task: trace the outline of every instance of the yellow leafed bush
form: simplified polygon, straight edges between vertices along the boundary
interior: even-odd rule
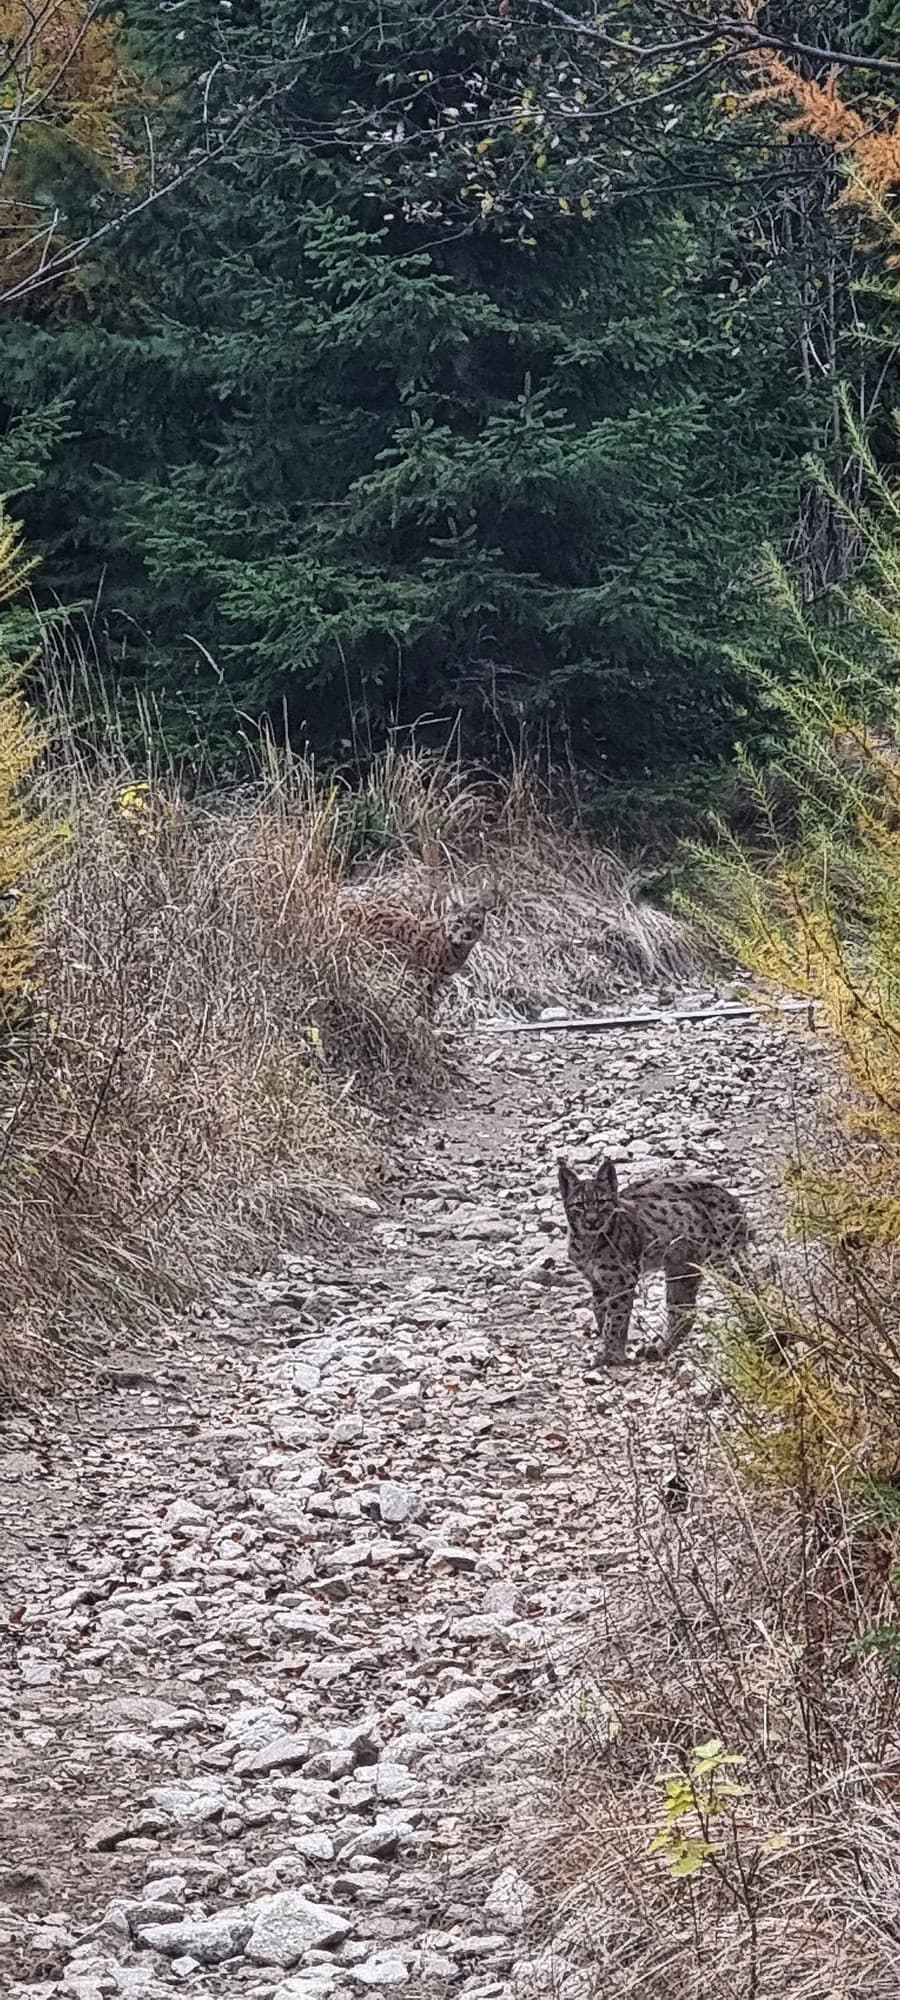
[[[830,1124],[791,1171],[793,1232],[809,1247],[802,1286],[795,1296],[758,1301],[753,1314],[768,1324],[754,1327],[746,1351],[737,1343],[727,1367],[750,1420],[747,1461],[766,1483],[811,1491],[852,1490],[861,1477],[900,1480],[900,816],[898,810],[900,719],[890,727],[890,691],[882,689],[877,731],[848,706],[836,677],[781,695],[787,748],[774,782],[780,806],[764,815],[764,836],[755,851],[743,849],[724,832],[716,848],[694,852],[701,889],[692,906],[709,936],[768,983],[818,1003],[824,1050],[836,1058]],[[887,603],[892,586],[883,568],[879,580]],[[765,787],[756,779],[757,797],[764,803]]]
[[[22,0],[6,0],[1,17],[0,35],[15,59],[0,63],[0,113],[6,142],[0,162],[0,191],[5,215],[0,262],[0,291],[22,285],[43,267],[49,250],[58,241],[66,171],[73,162],[88,164],[96,175],[128,186],[135,172],[127,145],[124,106],[140,100],[140,88],[124,63],[120,48],[121,18],[83,0],[45,0],[38,8]]]
[[[4,657],[0,627],[0,1035],[19,1020],[36,964],[39,932],[38,880],[52,842],[51,829],[33,801],[32,783],[45,743],[28,707],[10,662]],[[22,590],[33,568],[23,554],[19,529],[5,517],[0,505],[0,607]]]
[[[727,1363],[746,1407],[749,1460],[757,1475],[788,1488],[849,1493],[870,1481],[900,1482],[900,703],[900,487],[880,469],[848,398],[843,398],[841,428],[859,463],[865,507],[853,506],[823,483],[852,526],[861,566],[822,621],[797,603],[780,577],[782,595],[807,646],[809,678],[795,691],[767,687],[784,718],[785,754],[769,782],[748,770],[748,790],[758,809],[759,840],[749,851],[721,827],[716,849],[695,855],[702,886],[695,908],[710,937],[771,984],[817,1001],[836,1058],[839,1084],[831,1129],[792,1178],[795,1231],[815,1250],[794,1295],[769,1302],[769,1344],[737,1343]],[[787,107],[786,131],[801,131],[832,148],[844,174],[844,197],[863,210],[883,245],[888,270],[900,262],[900,121],[880,103],[846,102],[834,75],[823,85],[802,77],[777,55],[761,50],[751,59],[763,81],[756,96]],[[851,626],[863,645],[848,643]]]

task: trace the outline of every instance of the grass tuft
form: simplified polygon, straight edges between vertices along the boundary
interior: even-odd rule
[[[554,827],[522,773],[505,786],[413,749],[389,752],[356,788],[324,779],[309,760],[280,756],[264,738],[255,783],[206,796],[157,766],[149,733],[140,767],[133,765],[108,707],[86,739],[71,724],[73,688],[50,673],[44,699],[50,749],[39,789],[28,805],[66,833],[30,885],[41,918],[27,1012],[0,1080],[0,1392],[42,1383],[77,1347],[101,1355],[111,1338],[214,1295],[231,1267],[257,1268],[312,1234],[343,1229],[381,1181],[390,1158],[393,1120],[443,1089],[465,1059],[464,1039],[449,1032],[498,1009],[606,996],[631,980],[686,971],[692,955],[678,924],[638,902],[627,870]],[[430,1022],[413,972],[347,920],[347,891],[435,909],[489,877],[496,894],[489,934]]]

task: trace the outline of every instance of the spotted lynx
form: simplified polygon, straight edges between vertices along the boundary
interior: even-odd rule
[[[604,1160],[593,1177],[582,1181],[562,1159],[558,1163],[559,1183],[568,1224],[570,1261],[590,1282],[597,1325],[603,1340],[606,1365],[622,1365],[638,1279],[642,1271],[660,1269],[665,1273],[668,1327],[665,1341],[651,1351],[666,1354],[688,1334],[693,1323],[703,1264],[710,1264],[724,1273],[736,1265],[748,1243],[748,1223],[741,1202],[725,1188],[712,1181],[680,1177],[643,1179],[620,1191],[613,1162]]]
[[[352,909],[352,925],[361,934],[409,967],[422,981],[426,1006],[431,1011],[441,987],[463,967],[475,945],[483,936],[489,903],[485,896],[448,910],[442,915],[380,900],[360,898],[345,902],[342,910],[346,918]]]

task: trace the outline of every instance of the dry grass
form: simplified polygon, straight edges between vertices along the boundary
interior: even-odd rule
[[[556,1662],[561,1689],[535,1740],[526,1811],[511,1830],[515,1857],[541,1889],[541,1910],[553,1917],[530,1942],[537,1990],[576,2000],[670,2000],[673,1992],[697,2000],[883,2000],[896,1993],[900,1919],[900,1680],[859,1644],[878,1611],[878,1584],[863,1591],[854,1531],[839,1509],[775,1513],[741,1499],[718,1455],[697,1442],[692,1455],[690,1512],[672,1519],[659,1504],[659,1471],[634,1452],[634,1543],[610,1577],[604,1614],[580,1658]],[[717,1851],[695,1875],[677,1881],[649,1844],[664,1821],[662,1774],[687,1769],[693,1748],[715,1737],[744,1762],[728,1769],[741,1793],[707,1828]],[[527,1978],[521,1984],[522,2000],[533,2000]]]
[[[676,1437],[654,1436],[648,1408],[628,1426],[625,1501],[622,1454],[597,1444],[594,1507],[609,1542],[611,1521],[622,1525],[621,1540],[587,1644],[553,1662],[558,1693],[542,1717],[517,1787],[525,1806],[512,1826],[511,1854],[542,1889],[532,1946],[533,1976],[517,1983],[514,2000],[669,2000],[673,1992],[701,2000],[890,2000],[900,1991],[900,1501],[896,1449],[896,1293],[888,1269],[877,1292],[870,1260],[863,1274],[801,1234],[788,1250],[782,1280],[732,1292],[732,1313],[716,1335],[718,1367],[729,1387],[712,1420],[684,1410]],[[651,1844],[665,1826],[665,1775],[689,1773],[696,1748],[713,1740],[739,1761],[724,1772],[741,1790],[712,1817],[702,1787],[679,1832],[712,1841],[714,1849],[694,1874],[679,1878]],[[666,1482],[676,1462],[688,1485],[673,1513]]]
[[[413,751],[388,754],[376,763],[353,803],[361,825],[381,828],[380,849],[356,872],[415,904],[430,905],[452,891],[475,894],[487,882],[496,902],[483,942],[455,987],[454,1018],[466,1022],[509,1010],[535,1016],[544,1005],[603,1005],[627,991],[661,982],[683,983],[698,971],[698,953],[686,927],[643,897],[641,871],[558,823],[549,795],[528,767],[519,767],[505,781],[476,776],[454,760]]]
[[[94,789],[73,802],[71,857],[50,904],[43,947],[40,1003],[20,1065],[8,1071],[0,1235],[4,1305],[22,1329],[116,1325],[209,1291],[228,1262],[256,1260],[315,1223],[338,1218],[350,1194],[378,1178],[380,1145],[371,1118],[351,1086],[350,1065],[362,1067],[373,1092],[442,1073],[440,1055],[408,995],[388,989],[377,968],[343,951],[327,923],[328,883],[314,865],[299,873],[298,831],[265,799],[222,814],[139,793],[134,818],[121,814],[116,793]]]
[[[312,1230],[341,1227],[379,1180],[390,1150],[392,1117],[446,1084],[459,1059],[445,1033],[427,1020],[411,972],[348,923],[343,898],[351,878],[365,895],[389,878],[394,898],[440,900],[487,867],[498,881],[502,905],[495,934],[444,1006],[444,1019],[464,1020],[509,1000],[528,1007],[620,985],[628,969],[646,976],[686,968],[691,956],[675,923],[634,903],[626,871],[553,831],[525,789],[476,782],[454,763],[410,753],[382,759],[361,791],[324,783],[310,764],[282,758],[263,743],[258,782],[227,796],[186,796],[171,774],[136,777],[108,715],[103,753],[81,750],[54,682],[50,690],[53,750],[44,792],[53,817],[69,829],[47,895],[31,1024],[0,1081],[2,1172],[0,1179],[0,1391],[43,1380],[82,1336],[95,1353],[109,1333],[214,1293],[229,1267],[257,1264]]]

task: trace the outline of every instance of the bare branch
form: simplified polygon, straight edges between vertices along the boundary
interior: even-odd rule
[[[176,192],[211,164],[225,156],[240,132],[245,129],[260,112],[291,89],[295,81],[295,77],[273,86],[250,104],[237,116],[217,144],[189,161],[174,175],[125,208],[98,227],[70,244],[63,246],[37,270],[0,292],[0,306],[15,303],[63,277],[73,270],[88,252],[126,227],[162,199]]]
[[[578,17],[551,0],[535,0],[539,10],[582,38],[595,42],[633,60],[652,62],[663,58],[689,55],[725,41],[735,45],[734,51],[768,49],[796,59],[803,58],[833,68],[855,68],[900,78],[900,61],[834,49],[804,42],[795,37],[760,30],[754,23],[725,17],[712,23],[705,23],[678,9],[689,26],[688,32],[656,43],[644,44],[612,35],[596,21]]]

